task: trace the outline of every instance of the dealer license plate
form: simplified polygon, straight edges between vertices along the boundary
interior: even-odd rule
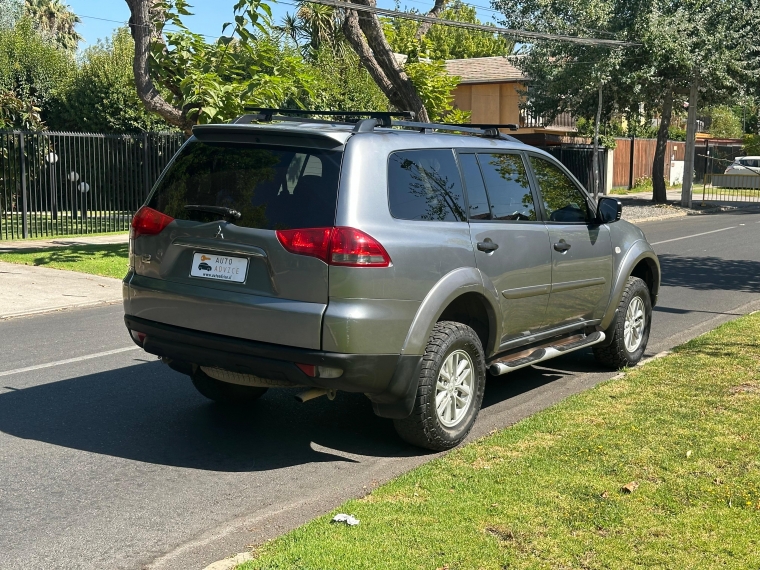
[[[240,283],[245,282],[247,273],[248,263],[248,259],[244,258],[202,253],[194,253],[193,262],[190,275],[192,277]]]

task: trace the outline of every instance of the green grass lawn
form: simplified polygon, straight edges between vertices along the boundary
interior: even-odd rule
[[[126,274],[128,265],[128,244],[94,244],[82,246],[59,247],[29,251],[20,250],[14,253],[6,253],[0,254],[0,261],[69,270],[122,279]]]
[[[238,569],[499,569],[760,568],[760,313],[723,326],[676,349],[673,355],[651,362],[514,425],[422,466],[308,524],[253,551],[254,559]],[[361,525],[349,527],[328,522],[337,511],[358,516]]]

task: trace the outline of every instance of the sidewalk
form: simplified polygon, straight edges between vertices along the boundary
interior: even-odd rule
[[[0,240],[0,253],[7,253],[20,250],[33,250],[46,249],[58,247],[67,247],[87,245],[128,243],[129,235],[128,233],[113,234],[96,236],[81,236],[61,238],[54,238],[43,240],[32,239],[24,240],[4,241]]]
[[[70,271],[0,262],[0,320],[10,318],[65,309],[120,302],[122,298],[121,280]]]

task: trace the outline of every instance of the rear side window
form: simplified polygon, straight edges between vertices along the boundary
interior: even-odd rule
[[[438,150],[433,149],[396,152],[390,155],[388,168],[389,202],[391,215],[399,219],[433,221],[465,221],[466,216],[460,175],[452,149]]]
[[[149,202],[149,206],[174,218],[206,222],[218,220],[219,215],[187,210],[186,205],[222,206],[239,211],[243,215],[235,223],[240,226],[272,230],[330,226],[334,224],[342,152],[305,148],[281,147],[236,143],[212,143],[196,141],[186,145],[159,183]]]
[[[460,154],[459,158],[465,183],[467,193],[469,208],[469,218],[477,220],[491,220],[490,208],[481,172],[478,163],[477,158],[475,154]]]
[[[492,219],[499,220],[522,221],[537,221],[536,210],[527,175],[526,169],[521,156],[517,154],[494,153],[492,154],[478,154],[478,158],[486,185],[491,206]]]

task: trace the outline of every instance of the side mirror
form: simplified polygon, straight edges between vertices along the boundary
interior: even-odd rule
[[[620,220],[622,215],[622,205],[620,201],[614,198],[608,197],[603,197],[599,199],[597,209],[597,219],[601,224],[611,223]]]

